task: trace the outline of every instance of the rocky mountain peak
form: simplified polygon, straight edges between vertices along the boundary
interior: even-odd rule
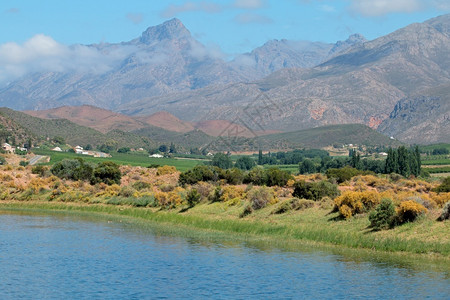
[[[145,44],[149,44],[160,41],[165,40],[187,38],[192,36],[189,31],[178,18],[174,18],[159,25],[150,27],[145,31],[142,34],[140,38],[140,42]]]
[[[358,45],[363,43],[367,41],[364,36],[358,33],[350,35],[345,41],[340,41],[336,42],[332,49],[330,50],[329,54],[331,55],[336,54],[340,52],[342,52],[355,45]]]

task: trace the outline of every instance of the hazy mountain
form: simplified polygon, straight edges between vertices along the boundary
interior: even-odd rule
[[[67,105],[75,105],[88,104],[110,109],[127,102],[149,96],[163,95],[174,92],[199,88],[209,85],[242,81],[247,78],[227,64],[218,54],[211,51],[194,39],[190,33],[178,19],[173,19],[160,25],[148,28],[140,37],[128,42],[117,44],[103,44],[91,46],[105,53],[121,49],[121,53],[127,53],[126,57],[112,70],[102,74],[84,73],[36,73],[14,82],[0,90],[0,104],[6,106],[18,109],[45,109]]]

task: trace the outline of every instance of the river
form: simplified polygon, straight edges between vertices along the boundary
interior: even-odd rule
[[[194,238],[163,235],[154,229],[146,228],[112,219],[97,218],[60,214],[17,213],[0,211],[0,299],[228,299],[450,299],[450,270],[425,264],[417,266],[387,258],[341,254],[316,248],[284,249],[268,244],[222,241],[205,241]]]

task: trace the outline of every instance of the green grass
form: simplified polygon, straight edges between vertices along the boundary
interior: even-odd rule
[[[432,152],[435,149],[445,148],[449,150],[450,152],[450,144],[446,143],[438,143],[440,144],[435,144],[423,146],[420,146],[420,150],[423,151],[428,151]]]
[[[201,160],[186,159],[166,158],[152,158],[147,155],[149,154],[137,153],[112,153],[110,158],[96,158],[91,156],[83,155],[67,152],[58,152],[49,150],[37,149],[33,149],[34,154],[51,156],[49,164],[54,164],[64,159],[83,158],[85,161],[97,163],[107,160],[112,161],[118,164],[123,165],[140,166],[147,167],[152,164],[175,166],[180,171],[185,171],[192,168],[197,165],[204,162]]]
[[[422,169],[432,174],[433,173],[449,173],[450,171],[450,166],[446,166],[448,167],[427,168],[424,168]]]
[[[285,171],[288,171],[295,175],[296,174],[298,174],[299,170],[299,165],[297,164],[288,164],[286,165],[264,165],[264,169],[274,168],[278,168]]]

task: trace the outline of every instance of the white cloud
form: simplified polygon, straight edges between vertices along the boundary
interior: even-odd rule
[[[206,1],[198,2],[189,1],[179,5],[172,4],[167,7],[160,15],[165,18],[170,18],[175,16],[180,13],[185,12],[200,11],[210,13],[218,13],[223,11],[223,6],[218,4]]]
[[[448,0],[432,0],[432,5],[437,9],[443,11],[450,11],[450,1]]]
[[[234,21],[240,24],[247,24],[251,23],[264,24],[268,24],[273,22],[273,20],[269,17],[253,13],[243,13],[236,16],[235,15]]]
[[[125,17],[133,23],[136,24],[140,24],[143,20],[143,14],[141,13],[128,13]]]
[[[42,34],[38,34],[21,44],[11,42],[0,45],[0,84],[10,82],[27,74],[35,72],[86,72],[100,74],[110,70],[136,49],[132,47],[111,48],[104,52],[94,47],[79,45],[68,46],[58,43],[50,37]]]
[[[233,7],[245,9],[258,9],[263,7],[266,5],[266,1],[262,0],[235,0],[233,6]]]
[[[423,8],[423,4],[421,0],[352,0],[351,9],[356,12],[364,16],[380,16],[391,13],[409,13],[421,10]]]

